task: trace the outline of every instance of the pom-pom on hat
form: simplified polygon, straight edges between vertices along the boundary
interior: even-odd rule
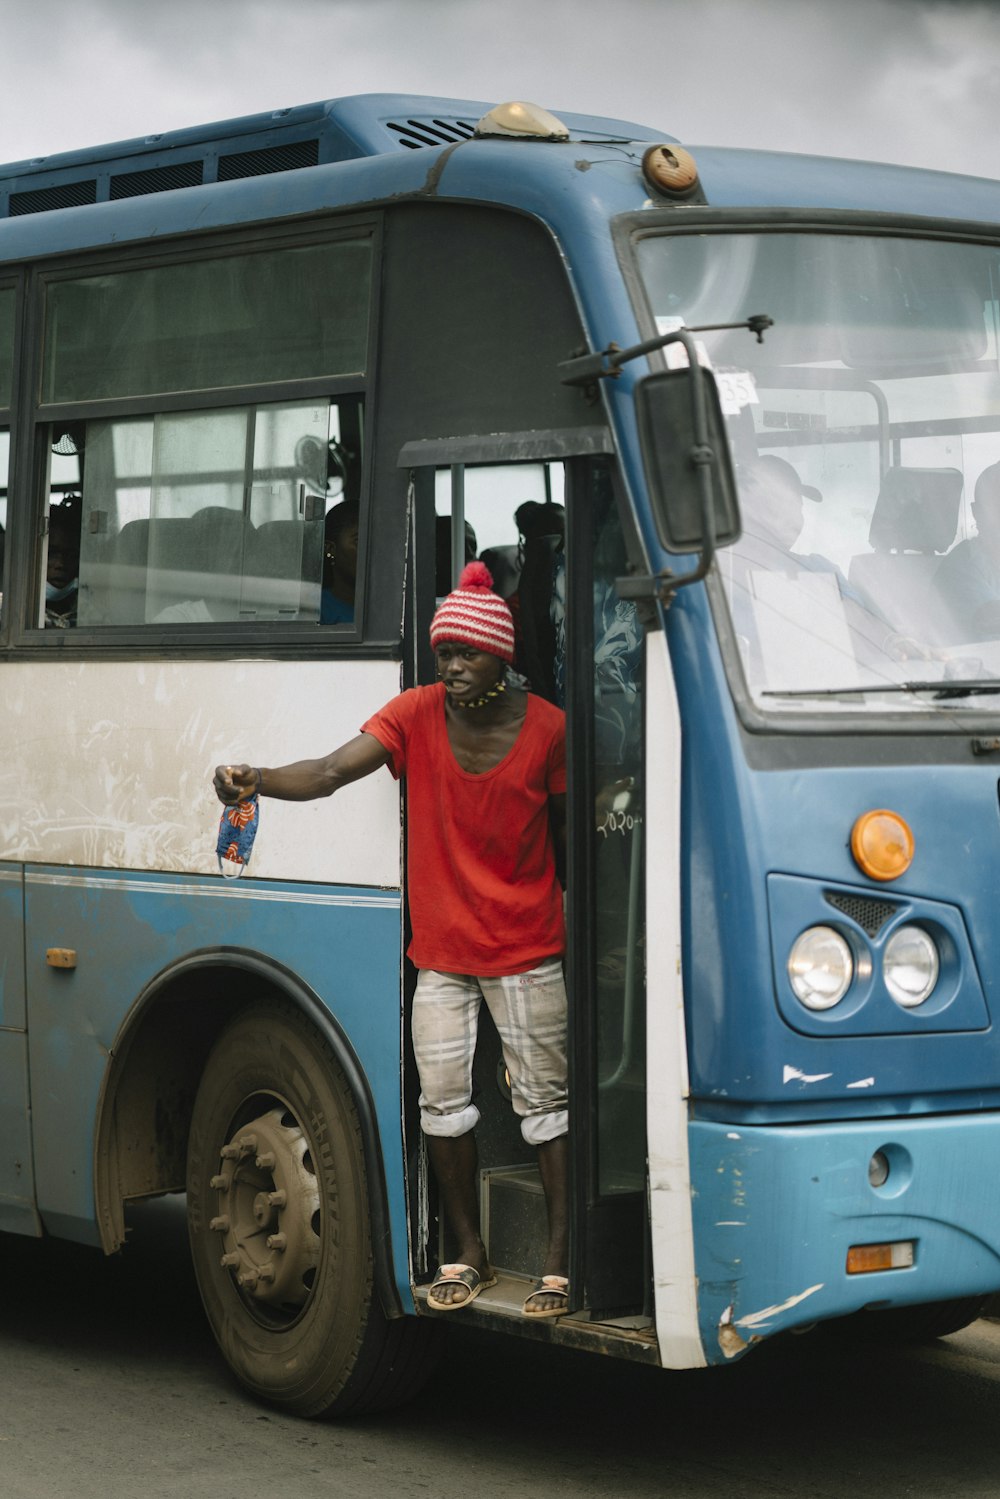
[[[436,649],[441,642],[454,641],[495,656],[511,665],[514,658],[514,628],[511,612],[505,601],[493,591],[493,578],[484,562],[472,561],[461,572],[457,588],[444,599],[433,616],[430,629],[431,649]]]

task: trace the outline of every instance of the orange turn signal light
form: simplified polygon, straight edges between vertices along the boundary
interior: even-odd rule
[[[870,878],[881,881],[889,881],[897,878],[908,870],[914,857],[914,840],[912,832],[903,818],[890,810],[876,809],[864,813],[858,817],[852,829],[850,843],[852,855],[861,870]]]
[[[847,1251],[846,1270],[848,1274],[860,1274],[902,1268],[911,1268],[914,1263],[914,1241],[898,1241],[893,1243],[873,1244],[851,1246]]]

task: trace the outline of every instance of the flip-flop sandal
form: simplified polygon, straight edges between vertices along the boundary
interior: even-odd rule
[[[497,1278],[490,1268],[483,1275],[472,1266],[457,1263],[440,1266],[437,1277],[430,1288],[427,1299],[427,1305],[435,1310],[443,1312],[457,1311],[466,1307],[484,1290],[496,1285]],[[467,1288],[469,1294],[461,1300],[442,1302],[435,1295],[436,1290],[460,1284]]]
[[[537,1318],[550,1318],[565,1315],[569,1312],[568,1278],[560,1275],[547,1275],[541,1277],[525,1300],[522,1311],[525,1316]],[[535,1308],[532,1304],[536,1297],[554,1295],[562,1298],[562,1303],[553,1307]]]

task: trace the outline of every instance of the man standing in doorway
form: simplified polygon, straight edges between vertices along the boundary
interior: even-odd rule
[[[565,736],[562,710],[507,682],[515,647],[512,617],[483,563],[471,562],[433,617],[430,635],[439,681],[405,691],[366,721],[359,735],[325,757],[275,769],[224,765],[216,770],[216,794],[227,804],[253,793],[296,802],[326,796],[388,764],[391,774],[408,779],[408,892],[412,937],[408,954],[418,971],[411,1029],[420,1082],[420,1115],[446,1218],[457,1242],[458,1261],[440,1268],[427,1302],[438,1311],[459,1310],[496,1281],[480,1233],[472,1074],[479,1009],[485,999],[499,1032],[523,1138],[536,1149],[549,1219],[549,1246],[540,1278],[524,1304],[525,1316],[553,1318],[568,1311],[568,1202],[566,996],[562,966],[566,935],[556,857],[565,837]]]

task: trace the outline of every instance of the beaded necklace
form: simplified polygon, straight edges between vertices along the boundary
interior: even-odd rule
[[[468,702],[453,702],[451,706],[467,710],[477,709],[483,707],[506,691],[506,680],[501,678],[493,687],[476,699]]]

